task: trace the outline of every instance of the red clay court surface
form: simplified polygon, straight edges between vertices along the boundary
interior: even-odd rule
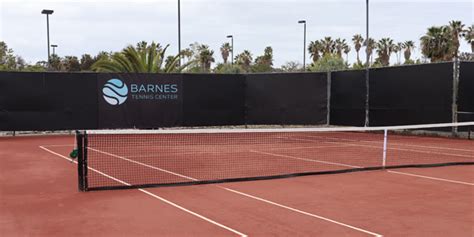
[[[312,176],[273,180],[178,187],[166,187],[115,191],[77,192],[77,169],[75,163],[66,160],[74,141],[73,136],[24,136],[20,137],[0,137],[0,236],[383,236],[474,236],[474,166],[453,166],[433,168],[417,168]],[[464,160],[474,158],[474,142],[462,140],[447,144],[438,144],[436,138],[406,142],[394,140],[388,151],[389,157],[404,157],[413,150],[433,159],[454,155]],[[353,146],[367,148],[368,152],[380,146],[380,142],[367,140],[357,142],[346,137],[343,145],[334,148],[335,152],[351,153]],[[271,156],[290,157],[306,160],[312,159],[308,152],[282,146],[280,150],[271,151]],[[253,150],[261,153],[269,149]]]

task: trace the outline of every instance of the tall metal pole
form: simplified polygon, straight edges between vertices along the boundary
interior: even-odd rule
[[[300,24],[304,24],[304,35],[303,52],[303,71],[305,71],[306,62],[305,64],[306,56],[306,20],[299,20],[298,23]]]
[[[180,11],[180,0],[178,0],[178,47],[179,61],[179,65],[181,65],[181,60],[182,58],[180,54],[181,54],[181,24],[180,17],[181,19],[180,14],[181,16]]]
[[[47,21],[47,47],[48,57],[47,61],[48,63],[48,67],[50,67],[50,45],[49,28],[49,16],[51,13],[52,15],[54,11],[53,10],[43,9],[41,12],[41,13],[46,15]]]
[[[49,14],[46,14],[47,20],[47,43],[48,59],[48,68],[50,64],[50,44],[49,29]]]
[[[369,49],[369,0],[366,0],[366,94],[365,113],[365,122],[364,126],[367,127],[369,126],[369,109],[370,111],[369,96],[370,91],[369,88],[369,79],[370,57],[368,47]]]
[[[233,66],[234,62],[234,39],[232,35],[231,40],[231,63]]]
[[[303,71],[305,71],[306,62],[305,64],[306,57],[306,21],[304,24],[304,37],[303,52],[304,52],[303,56],[304,54],[303,59]]]

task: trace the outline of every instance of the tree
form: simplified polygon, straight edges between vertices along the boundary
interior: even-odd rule
[[[462,35],[464,31],[464,27],[465,25],[460,21],[450,21],[449,24],[449,30],[451,34],[452,47],[451,48],[453,57],[457,57],[458,56],[460,44],[459,39]]]
[[[120,52],[112,54],[110,57],[106,58],[105,57],[93,64],[92,69],[98,72],[126,72],[149,73],[156,73],[160,72],[165,73],[176,72],[180,72],[189,65],[186,64],[178,66],[179,55],[174,56],[174,61],[167,66],[169,67],[162,67],[164,63],[166,50],[170,46],[168,45],[163,48],[157,43],[153,42],[145,47],[142,41],[137,49],[131,45],[129,45]]]
[[[181,56],[184,60],[185,59],[186,62],[188,62],[192,59],[193,55],[193,53],[191,49],[189,48],[187,48],[181,51]]]
[[[345,55],[346,53],[346,62],[348,62],[348,55],[351,50],[351,47],[346,43],[344,43],[343,46],[343,51]]]
[[[273,67],[273,51],[272,47],[269,46],[264,49],[264,53],[262,56],[258,56],[255,60],[255,64],[252,67],[252,72],[269,72],[273,70],[272,65]]]
[[[199,49],[199,61],[203,72],[210,72],[210,68],[212,63],[216,61],[215,60],[213,56],[214,52],[214,51],[209,49],[209,46],[205,45],[201,45],[201,46]]]
[[[55,54],[51,54],[49,62],[49,69],[55,71],[62,71],[63,69],[62,58]]]
[[[364,41],[364,45],[366,48],[366,55],[369,55],[369,61],[372,62],[372,58],[373,50],[375,49],[376,45],[376,43],[374,39],[370,38],[369,39]]]
[[[325,55],[327,56],[323,56],[319,61],[315,63],[310,66],[309,70],[313,72],[324,72],[331,71],[344,70],[348,68],[348,66],[344,61],[344,60],[336,55]]]
[[[64,71],[73,72],[79,71],[81,70],[81,66],[79,61],[77,57],[75,56],[65,56],[61,63],[62,63],[62,69],[66,70]]]
[[[339,38],[335,40],[334,45],[335,52],[338,57],[342,58],[342,54],[345,48],[349,47],[348,46],[345,39],[341,39]]]
[[[251,63],[253,58],[251,52],[247,50],[244,50],[244,51],[235,57],[236,64],[241,66],[244,71],[249,72],[250,70]]]
[[[226,74],[240,74],[244,72],[242,68],[238,65],[224,64],[220,63],[222,64],[218,64],[214,70],[215,73]]]
[[[463,32],[463,36],[467,43],[470,44],[471,48],[471,53],[473,53],[474,55],[474,24],[470,26]]]
[[[363,37],[359,34],[357,34],[353,36],[352,40],[354,44],[354,47],[356,51],[357,58],[357,62],[360,62],[359,53],[360,50],[363,42],[364,41]]]
[[[0,41],[0,70],[17,70],[17,59],[14,53],[13,49],[8,48],[7,44],[3,41]]]
[[[230,44],[229,43],[226,43],[222,44],[222,45],[220,49],[221,53],[224,63],[225,64],[227,63],[229,55],[232,50],[232,48]]]
[[[311,58],[312,58],[313,62],[314,63],[318,61],[320,57],[320,52],[322,52],[323,48],[321,42],[317,40],[315,41],[311,41],[309,45],[308,44],[308,49],[307,49],[309,53]]]
[[[412,62],[411,58],[411,53],[412,51],[415,47],[415,43],[412,41],[405,41],[402,46],[402,47],[404,50],[405,65],[408,62]]]
[[[281,66],[281,70],[285,72],[297,72],[302,70],[302,65],[299,63],[295,61],[290,61]]]
[[[81,71],[90,71],[92,70],[92,66],[97,60],[91,57],[92,56],[88,54],[84,54],[81,56],[80,63],[80,67]]]
[[[426,34],[420,38],[421,44],[421,51],[423,55],[431,60],[431,62],[451,61],[453,57],[453,45],[451,40],[452,38],[452,34],[449,28],[445,26],[438,27],[434,26],[429,28]]]
[[[401,42],[396,43],[393,47],[393,53],[395,53],[397,58],[397,64],[401,64],[401,54],[403,50],[403,43]]]
[[[332,54],[334,51],[335,46],[335,42],[333,41],[331,37],[325,37],[324,39],[320,41],[323,49],[322,53],[324,57],[325,56]]]
[[[393,51],[395,44],[394,44],[392,39],[388,38],[382,38],[377,44],[377,51],[378,57],[376,61],[376,62],[380,62],[382,65],[383,66],[389,66],[390,62],[390,58],[391,54]]]

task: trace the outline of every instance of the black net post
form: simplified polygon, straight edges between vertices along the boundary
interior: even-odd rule
[[[78,171],[78,185],[79,191],[83,192],[87,191],[87,185],[86,178],[87,170],[86,151],[85,146],[86,148],[85,139],[85,134],[82,133],[78,131],[76,131],[76,138],[78,154],[78,159],[77,157],[78,163],[78,167],[77,165]]]

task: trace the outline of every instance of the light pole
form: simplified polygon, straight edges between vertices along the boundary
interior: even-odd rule
[[[303,52],[303,71],[305,71],[305,67],[306,63],[305,65],[306,55],[306,20],[301,20],[297,22],[300,24],[304,24],[304,35]]]
[[[57,45],[52,44],[51,46],[53,49],[53,55],[55,55],[55,48],[59,46]]]
[[[234,40],[233,35],[227,35],[227,38],[231,38],[231,63],[233,66],[234,62]]]
[[[180,17],[181,19],[180,15],[181,17],[180,10],[180,0],[178,0],[178,49],[179,61],[179,65],[181,65],[181,58],[182,58],[180,54],[181,54],[181,22]]]
[[[52,10],[43,9],[41,13],[46,15],[47,23],[47,43],[48,59],[48,68],[50,64],[50,45],[49,40],[50,42],[49,35],[49,15],[53,14],[54,11]]]
[[[369,92],[370,94],[369,87],[369,77],[370,57],[368,48],[369,48],[369,0],[366,0],[366,92],[365,111],[365,121],[364,126],[367,127],[369,126]]]

